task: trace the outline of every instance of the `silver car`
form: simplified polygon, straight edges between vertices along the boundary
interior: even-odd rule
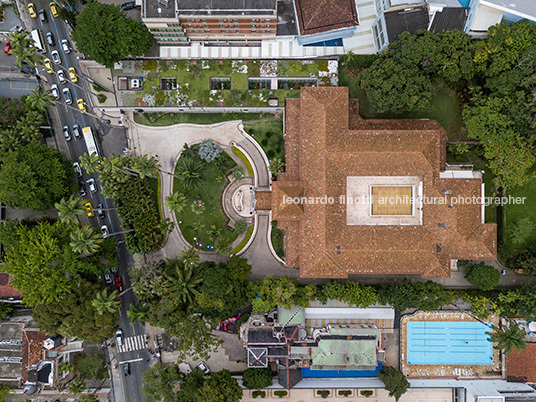
[[[67,104],[72,104],[72,98],[70,90],[67,88],[63,88],[63,90],[62,90],[66,105]]]
[[[53,62],[57,64],[61,64],[61,58],[58,51],[57,50],[53,50],[51,53],[51,55]]]
[[[71,50],[69,44],[68,40],[66,39],[62,39],[61,41],[61,45],[64,52],[64,53],[69,54]]]
[[[60,96],[58,86],[55,84],[54,83],[51,87],[51,91],[53,96],[58,100],[60,99]]]

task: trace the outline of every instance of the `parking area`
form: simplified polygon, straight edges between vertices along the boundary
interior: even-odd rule
[[[136,8],[125,11],[128,16],[129,17],[135,20],[140,21],[141,21],[141,7],[136,7]],[[120,6],[125,3],[129,3],[129,0],[99,0],[99,2],[106,4],[111,4]],[[78,11],[81,11],[81,7],[85,7],[83,5],[79,5],[77,8]]]
[[[38,86],[37,80],[31,79],[26,80],[0,80],[0,96],[12,98],[20,98],[25,95],[29,94],[32,90]]]

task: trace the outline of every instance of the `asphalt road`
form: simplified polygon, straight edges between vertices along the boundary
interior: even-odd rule
[[[67,105],[62,94],[56,105],[60,121],[53,121],[58,142],[64,140],[61,128],[67,125],[70,129],[72,138],[67,144],[70,156],[73,161],[78,161],[80,156],[87,151],[83,138],[76,139],[72,132],[73,125],[78,124],[80,128],[88,126],[92,127],[94,133],[106,131],[108,136],[114,134],[114,148],[124,149],[127,145],[123,129],[101,130],[102,124],[97,118],[91,116],[92,110],[87,92],[92,89],[92,85],[80,72],[77,56],[77,52],[73,48],[70,53],[65,53],[61,46],[61,39],[67,39],[71,45],[70,30],[62,20],[52,16],[47,0],[33,1],[38,11],[44,8],[48,17],[48,22],[43,23],[37,18],[31,20],[32,27],[27,27],[27,30],[38,28],[42,30],[42,37],[46,41],[46,32],[52,32],[56,45],[47,47],[46,57],[52,60],[50,52],[57,49],[61,58],[61,64],[54,64],[55,74],[45,73],[43,66],[38,67],[45,88],[49,88],[53,84],[57,84],[61,94],[62,88],[69,88],[73,99],[72,105]],[[149,356],[145,343],[145,329],[137,323],[132,327],[126,313],[130,304],[136,302],[132,291],[127,291],[122,297],[123,302],[120,311],[119,327],[123,328],[126,348],[115,348],[116,356],[112,364],[120,364],[119,370],[123,390],[114,389],[115,395],[125,395],[116,399],[131,402],[142,401],[141,392],[141,375],[147,369]],[[123,235],[115,235],[119,243],[118,248],[120,266],[115,276],[121,276],[124,290],[131,288],[127,268],[132,259],[125,246]],[[113,208],[113,201],[105,198],[101,192],[101,185],[96,174],[90,176],[83,170],[83,176],[77,180],[85,182],[92,176],[97,182],[98,192],[92,194],[86,186],[87,195],[83,198],[88,199],[94,207],[101,202],[105,208]],[[107,224],[110,234],[121,231],[121,226],[116,211],[105,211],[106,217],[101,222],[97,216],[89,218],[90,223],[99,230],[101,225]],[[67,68],[74,67],[79,78],[76,86],[69,82]],[[76,99],[85,99],[89,114],[84,114],[79,111],[76,104]],[[127,361],[131,361],[131,375],[126,377],[123,373],[123,364]],[[61,84],[56,74],[63,69],[67,79],[66,83]],[[95,134],[97,144],[102,151],[102,138]],[[25,8],[27,3],[20,6]],[[115,339],[109,340],[115,343]]]
[[[0,47],[3,49],[0,52],[0,96],[14,98],[19,98],[31,92],[38,84],[34,77],[29,76],[25,77],[25,74],[21,73],[19,68],[15,64],[16,57],[13,55],[8,55],[3,52],[4,47],[8,40],[8,38],[0,37]]]

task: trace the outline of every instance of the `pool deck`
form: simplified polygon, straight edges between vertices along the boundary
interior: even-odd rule
[[[471,365],[439,364],[435,365],[427,364],[407,364],[407,322],[414,321],[424,322],[428,321],[459,322],[478,322],[468,314],[457,311],[418,311],[410,315],[406,315],[401,318],[400,337],[400,368],[408,378],[418,377],[467,378],[503,378],[505,374],[505,365],[502,361],[498,350],[493,349],[493,364],[489,365]],[[484,322],[490,322],[496,326],[499,324],[500,317],[491,314]]]

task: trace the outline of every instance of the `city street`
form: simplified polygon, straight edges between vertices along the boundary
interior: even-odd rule
[[[42,86],[48,90],[54,83],[58,86],[60,98],[56,103],[56,110],[51,110],[51,116],[57,142],[61,150],[67,151],[70,158],[75,162],[87,151],[86,144],[83,137],[77,139],[73,132],[73,126],[78,125],[81,131],[83,127],[91,127],[101,155],[107,155],[112,152],[119,153],[127,146],[124,128],[112,128],[94,115],[88,92],[93,90],[91,82],[82,73],[77,59],[78,54],[71,39],[71,28],[59,18],[54,18],[50,10],[48,0],[33,1],[37,10],[44,9],[49,20],[44,23],[37,18],[31,19],[25,4],[20,6],[24,21],[32,23],[25,30],[41,29],[43,40],[49,32],[53,35],[55,46],[44,43],[46,50],[44,57],[52,59],[51,52],[55,50],[59,52],[61,63],[53,63],[54,73],[49,74],[41,64],[38,68]],[[122,297],[123,301],[120,311],[120,320],[117,326],[123,329],[127,348],[120,350],[116,347],[112,357],[111,365],[120,365],[115,373],[119,372],[122,389],[115,387],[111,396],[113,400],[134,402],[142,400],[141,389],[141,375],[147,368],[149,356],[146,350],[144,328],[137,323],[132,327],[126,313],[130,304],[135,302],[135,295],[130,289]],[[120,264],[115,275],[121,277],[124,291],[129,289],[128,267],[132,258],[126,249],[123,235],[117,235]],[[78,178],[80,184],[93,177],[97,183],[97,192],[91,192],[86,184],[86,198],[95,207],[100,203],[105,208],[114,208],[113,201],[105,198],[101,192],[102,188],[97,174],[89,175],[83,170],[83,176]],[[120,221],[115,210],[105,211],[105,219],[101,220],[96,215],[87,219],[99,232],[101,225],[107,225],[111,234],[121,231]],[[78,80],[74,85],[69,79],[69,67],[74,67]],[[85,101],[88,113],[80,113],[77,104],[78,98]],[[123,362],[131,362],[131,375],[126,377],[123,373]],[[63,92],[64,87],[70,90],[72,102],[70,105],[66,104]],[[69,128],[71,139],[66,142],[62,130],[65,125]],[[62,39],[67,39],[71,51],[67,53],[61,44]],[[62,70],[66,79],[62,84],[57,74]],[[106,147],[102,146],[102,135],[106,135]],[[112,378],[112,384],[117,384],[117,378]],[[115,338],[109,341],[115,343]]]

